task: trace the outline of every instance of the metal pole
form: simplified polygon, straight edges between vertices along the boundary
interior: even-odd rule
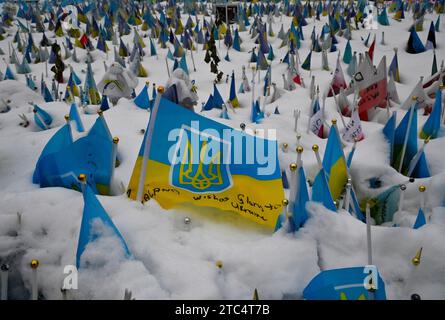
[[[3,264],[0,268],[1,271],[0,272],[1,277],[0,280],[1,287],[0,300],[7,300],[8,296],[7,297],[8,289],[8,275],[9,267],[7,264]]]
[[[371,229],[371,222],[370,209],[370,205],[368,202],[366,205],[366,219],[367,237],[367,241],[368,261],[368,265],[372,265],[372,248]]]
[[[150,118],[148,128],[146,134],[147,135],[144,148],[143,161],[141,167],[141,173],[138,187],[137,196],[138,201],[142,202],[143,198],[144,184],[147,171],[148,158],[150,154],[151,143],[152,135],[153,133],[161,97],[164,92],[164,88],[160,85],[157,89],[157,93],[155,101]]]

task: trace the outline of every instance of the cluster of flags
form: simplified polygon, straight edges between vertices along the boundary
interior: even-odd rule
[[[117,139],[113,139],[102,112],[86,135],[76,140],[72,139],[72,125],[79,132],[85,131],[76,102],[76,96],[82,105],[98,105],[103,112],[109,109],[108,98],[97,89],[92,66],[94,50],[113,53],[115,62],[130,69],[136,76],[146,78],[149,72],[143,62],[146,55],[158,57],[158,48],[168,49],[165,61],[168,73],[180,67],[188,76],[190,59],[196,72],[193,54],[200,44],[206,51],[210,39],[221,41],[227,48],[225,60],[230,61],[229,50],[245,51],[240,33],[248,31],[257,46],[250,51],[250,63],[255,65],[256,72],[265,71],[262,94],[270,104],[280,96],[272,79],[272,61],[276,58],[269,38],[275,37],[281,41],[279,48],[288,48],[280,62],[287,65],[283,78],[284,89],[290,91],[306,87],[301,69],[311,72],[313,52],[321,53],[323,70],[330,71],[327,53],[338,52],[339,36],[348,39],[341,58],[339,52],[333,75],[320,106],[319,90],[315,91],[315,77],[310,86],[311,101],[308,130],[322,139],[327,138],[326,148],[316,176],[309,187],[301,157],[291,168],[290,177],[279,166],[276,142],[223,125],[179,106],[173,85],[163,94],[157,91],[154,83],[150,99],[148,81],[138,94],[132,93],[133,102],[138,108],[151,110],[151,115],[127,191],[128,198],[144,202],[154,198],[164,209],[190,204],[229,211],[276,230],[285,227],[292,232],[299,231],[309,217],[306,207],[308,201],[319,202],[334,213],[342,207],[360,220],[366,221],[352,185],[349,170],[357,141],[365,139],[360,121],[371,121],[376,111],[398,105],[407,112],[397,127],[395,112],[389,119],[382,131],[390,145],[390,164],[402,174],[415,178],[425,178],[431,176],[424,150],[429,140],[439,137],[442,119],[442,94],[439,83],[444,83],[444,68],[438,68],[435,54],[436,34],[440,27],[440,14],[435,23],[431,22],[426,42],[422,43],[417,32],[423,31],[424,16],[429,9],[444,14],[443,0],[432,3],[395,0],[380,9],[377,23],[390,26],[389,13],[397,20],[405,19],[405,12],[412,11],[414,18],[405,52],[415,54],[433,50],[434,54],[431,77],[425,81],[421,78],[406,101],[400,102],[395,83],[401,83],[397,49],[387,71],[386,56],[374,67],[376,35],[369,33],[363,44],[369,49],[359,54],[351,47],[352,32],[366,16],[366,1],[361,0],[356,3],[283,1],[282,5],[272,2],[239,3],[234,25],[219,24],[211,18],[199,20],[198,14],[209,15],[206,4],[200,1],[183,7],[174,0],[168,0],[165,6],[160,3],[121,3],[117,1],[80,3],[76,1],[63,1],[61,6],[50,0],[44,0],[41,6],[33,6],[25,2],[19,2],[16,18],[6,12],[1,15],[0,38],[7,32],[3,26],[17,25],[9,55],[9,63],[0,78],[6,80],[16,80],[18,74],[24,74],[29,88],[40,92],[46,103],[61,99],[59,86],[66,83],[63,99],[71,106],[67,121],[46,144],[37,162],[32,181],[42,187],[64,187],[83,192],[85,204],[76,259],[77,266],[81,267],[81,257],[89,243],[101,236],[94,224],[99,221],[116,235],[127,258],[132,256],[122,236],[98,200],[95,194],[110,195],[113,173],[117,160]],[[371,293],[358,286],[366,276],[362,267],[322,271],[303,292],[306,299],[367,299]],[[221,109],[220,118],[230,119],[228,111],[241,107],[237,95],[252,90],[243,68],[240,88],[236,92],[235,71],[231,73],[228,99],[224,100],[216,84],[201,111]],[[244,139],[265,147],[277,165],[268,172],[257,159],[250,163],[246,152],[236,149],[236,141]],[[304,39],[303,28],[308,25],[307,19],[321,20],[321,16],[328,16],[318,35],[313,28],[310,38],[310,50],[301,64],[299,53]],[[343,120],[344,130],[341,134],[335,122],[329,126],[324,119],[324,105],[326,97],[333,97]],[[78,49],[87,51],[84,81],[71,67],[67,82],[63,76],[65,60],[79,62]],[[40,84],[31,74],[34,63],[54,64],[55,80],[48,86],[42,74]],[[54,124],[51,114],[37,105],[33,105],[34,122],[41,130],[50,130]],[[265,119],[265,112],[260,106],[260,100],[253,98],[251,105],[250,122],[259,123]],[[276,36],[272,27],[274,21],[283,14],[293,19],[287,32],[282,25]],[[177,161],[172,165],[170,157],[174,142],[166,140],[171,129],[178,129],[178,142],[173,154]],[[374,299],[385,299],[384,284],[379,275]],[[375,200],[380,202],[392,199],[399,186],[395,186]],[[421,108],[428,117],[421,130],[417,128],[418,112]],[[205,164],[200,157],[216,146],[219,151]],[[351,154],[344,156],[342,140],[355,144]],[[421,207],[414,228],[419,228],[427,222]],[[38,44],[33,38],[30,23],[44,35]],[[48,30],[54,32],[57,41],[50,40],[44,33]],[[353,79],[348,84],[341,63],[347,64],[346,74]],[[284,201],[284,188],[290,188],[289,201]],[[133,34],[132,43],[125,43],[122,37]],[[198,129],[187,126],[195,120],[202,126]],[[231,131],[231,139],[225,140],[223,131]],[[155,141],[163,147],[151,148],[151,141]],[[189,163],[193,156],[198,154],[198,163]],[[181,19],[184,13],[189,15],[185,25]],[[218,57],[212,57],[211,71]],[[344,123],[343,116],[350,117],[348,124]],[[215,135],[210,137],[206,131],[211,129]],[[147,32],[146,37],[139,35],[140,30]],[[425,141],[419,149],[418,138]],[[348,95],[355,95],[351,104]],[[263,168],[268,174],[258,174]],[[313,149],[319,159],[318,148]],[[280,115],[277,106],[274,113]]]

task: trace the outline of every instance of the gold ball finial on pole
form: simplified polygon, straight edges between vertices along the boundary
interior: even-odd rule
[[[419,192],[423,192],[422,193],[426,191],[426,187],[424,185],[420,185],[419,188]]]
[[[39,265],[39,261],[37,259],[33,259],[30,263],[30,267],[33,269],[37,269]]]
[[[80,174],[79,174],[78,178],[79,182],[84,183],[86,182],[86,175],[82,173]]]
[[[312,147],[312,149],[314,152],[318,152],[319,148],[320,147],[316,144],[315,143]]]
[[[421,260],[422,250],[423,248],[421,247],[412,260],[412,264],[415,266],[418,266],[420,264]]]
[[[119,138],[118,137],[114,137],[113,139],[113,143],[116,144],[120,143],[119,142]]]
[[[165,90],[164,86],[159,86],[157,87],[157,91],[159,94],[163,94],[165,91]]]
[[[413,95],[412,98],[413,101],[417,100],[417,96]]]
[[[289,165],[291,171],[296,171],[297,168],[297,164],[295,163],[291,163],[290,166]]]
[[[304,149],[302,148],[304,147],[299,146],[296,148],[296,152],[300,154],[302,153]]]
[[[68,114],[67,114],[63,116],[65,117],[64,118],[66,122],[69,122],[70,118]]]
[[[283,199],[282,202],[283,206],[287,206],[289,203],[288,199]]]
[[[335,118],[331,120],[331,123],[334,125],[338,124],[337,123],[337,118],[336,120]]]
[[[216,262],[216,266],[218,269],[222,269],[223,265],[223,262],[221,260],[217,260]]]

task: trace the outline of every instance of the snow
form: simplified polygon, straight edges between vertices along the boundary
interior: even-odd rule
[[[122,299],[126,288],[130,289],[136,299],[251,299],[255,287],[262,299],[301,299],[303,289],[320,270],[367,264],[366,225],[341,210],[337,215],[317,204],[309,204],[310,217],[304,228],[294,234],[288,234],[281,230],[274,234],[236,216],[216,209],[190,208],[163,211],[154,200],[142,205],[127,198],[125,193],[143,137],[140,130],[146,128],[149,113],[136,107],[130,100],[122,99],[104,115],[112,135],[119,137],[118,153],[121,164],[114,172],[112,196],[97,197],[121,233],[134,256],[134,260],[125,260],[118,247],[112,252],[105,250],[114,240],[106,237],[89,245],[85,256],[102,262],[100,266],[81,270],[79,274],[79,289],[69,291],[68,296],[73,299]],[[18,81],[0,81],[0,99],[10,100],[11,112],[0,114],[0,259],[11,264],[10,298],[28,298],[31,284],[30,260],[39,259],[39,289],[44,299],[60,299],[64,265],[74,265],[83,207],[82,193],[61,188],[40,188],[32,183],[31,178],[37,160],[45,144],[64,122],[70,106],[62,102],[45,103],[39,94],[27,89],[24,75],[17,75]],[[372,226],[373,258],[384,280],[389,299],[409,299],[411,294],[418,293],[424,299],[443,299],[445,295],[445,212],[443,208],[445,180],[443,153],[444,137],[435,138],[424,148],[433,177],[408,183],[407,178],[397,173],[388,163],[389,148],[381,132],[386,116],[385,110],[377,122],[362,122],[365,140],[358,143],[351,169],[352,178],[359,197],[370,197],[397,183],[407,182],[404,209],[394,217],[399,227]],[[251,92],[237,95],[242,108],[229,112],[230,120],[219,119],[219,109],[202,114],[236,128],[243,122],[247,128],[277,129],[278,144],[289,143],[288,151],[279,153],[281,168],[286,169],[296,160],[297,133],[304,150],[302,157],[307,178],[312,180],[319,168],[311,147],[317,143],[323,156],[327,141],[307,133],[310,100],[309,95],[310,76],[314,75],[322,93],[327,89],[333,73],[321,69],[321,53],[312,52],[312,73],[299,68],[307,88],[284,91],[281,75],[288,65],[278,62],[286,54],[286,48],[278,48],[282,40],[268,36],[276,57],[272,64],[272,79],[281,90],[281,98],[264,108],[269,114],[261,124],[249,123]],[[396,84],[400,100],[404,101],[421,76],[429,77],[433,50],[414,55],[404,52],[412,19],[409,14],[401,23],[390,18],[390,26],[379,26],[374,57],[376,65],[385,54],[389,65],[393,55],[393,48],[397,46],[401,81]],[[198,111],[213,90],[213,75],[204,60],[202,45],[198,45],[198,51],[193,53],[196,69],[194,73],[190,55],[187,51],[187,63],[199,95]],[[220,69],[227,75],[235,70],[237,90],[241,82],[241,66],[245,64],[247,77],[251,79],[252,71],[248,66],[249,50],[255,45],[247,32],[240,32],[242,52],[229,50],[231,62],[221,59]],[[140,78],[136,93],[140,92],[146,81],[163,85],[168,81],[165,62],[167,50],[157,47],[158,57],[144,56],[142,63],[148,72],[148,78]],[[31,100],[51,114],[55,120],[49,130],[41,131],[34,125]],[[308,53],[313,24],[318,34],[327,19],[322,16],[322,21],[308,20],[299,54],[301,63]],[[427,225],[417,230],[412,229],[420,203],[418,188],[420,184],[426,185],[426,207]],[[103,60],[109,65],[113,60],[112,50],[108,55],[95,49],[92,53],[94,60],[92,67],[97,84],[105,73]],[[353,51],[363,52],[367,49],[359,38],[368,36],[368,30],[353,31],[351,43]],[[333,98],[327,98],[325,109],[326,120],[339,117]],[[436,33],[438,63],[445,57],[445,39],[442,32]],[[73,62],[70,57],[64,64],[71,65],[83,82],[87,64]],[[429,23],[437,20],[437,14],[426,14],[420,38],[426,40]],[[275,18],[273,29],[277,35],[282,22],[285,30],[290,26],[291,18]],[[39,83],[46,64],[29,64]],[[93,114],[80,114],[86,130],[91,127],[97,116]],[[379,176],[383,184],[380,189],[369,189],[368,178]],[[225,83],[225,75],[218,88],[224,98],[228,97],[231,82]],[[6,52],[17,27],[8,30],[10,37],[0,42],[0,47]],[[294,109],[302,110],[298,133],[294,132]],[[410,259],[423,247],[421,265],[413,266]],[[25,114],[32,124],[26,128],[20,127],[18,114]],[[338,52],[328,54],[331,71],[335,68]],[[220,58],[226,55],[225,46],[217,42]],[[346,39],[337,36],[339,49],[344,50]],[[80,60],[85,61],[86,51],[76,48]],[[133,34],[122,37],[125,43],[132,43]],[[427,118],[419,113],[419,130]],[[399,122],[406,112],[396,108]],[[386,46],[380,44],[382,30],[385,34]],[[33,33],[35,43],[41,41],[41,34]],[[346,142],[344,152],[348,153],[353,145]],[[0,61],[0,71],[6,70],[5,61]],[[191,225],[184,225],[184,217],[190,217]],[[281,115],[272,114],[278,105]],[[47,37],[54,41],[52,32],[46,32]],[[64,73],[66,81],[70,72],[68,67]],[[261,71],[261,91],[265,71]],[[217,268],[216,261],[222,261],[222,268]],[[49,71],[48,85],[53,74]],[[149,45],[144,50],[149,53]]]

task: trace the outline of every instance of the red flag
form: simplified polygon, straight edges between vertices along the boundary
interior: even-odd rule
[[[297,74],[294,78],[293,76],[293,80],[296,84],[301,85],[301,79],[299,74]]]
[[[368,115],[367,111],[372,108],[377,107],[386,108],[387,87],[386,78],[377,82],[370,85],[370,86],[359,91],[359,95],[360,99],[358,103],[360,119],[368,122]]]
[[[86,47],[88,42],[88,38],[85,34],[79,39],[81,40],[79,40],[81,44],[85,47]]]
[[[361,120],[368,121],[368,110],[375,107],[385,108],[387,103],[387,89],[386,66],[386,60],[385,55],[379,64],[376,74],[368,78],[366,84],[368,85],[359,89],[359,96],[360,100],[358,101],[359,113]]]
[[[368,51],[369,56],[371,60],[372,62],[373,60],[373,56],[375,47],[376,37],[375,35],[374,38],[374,39]]]

